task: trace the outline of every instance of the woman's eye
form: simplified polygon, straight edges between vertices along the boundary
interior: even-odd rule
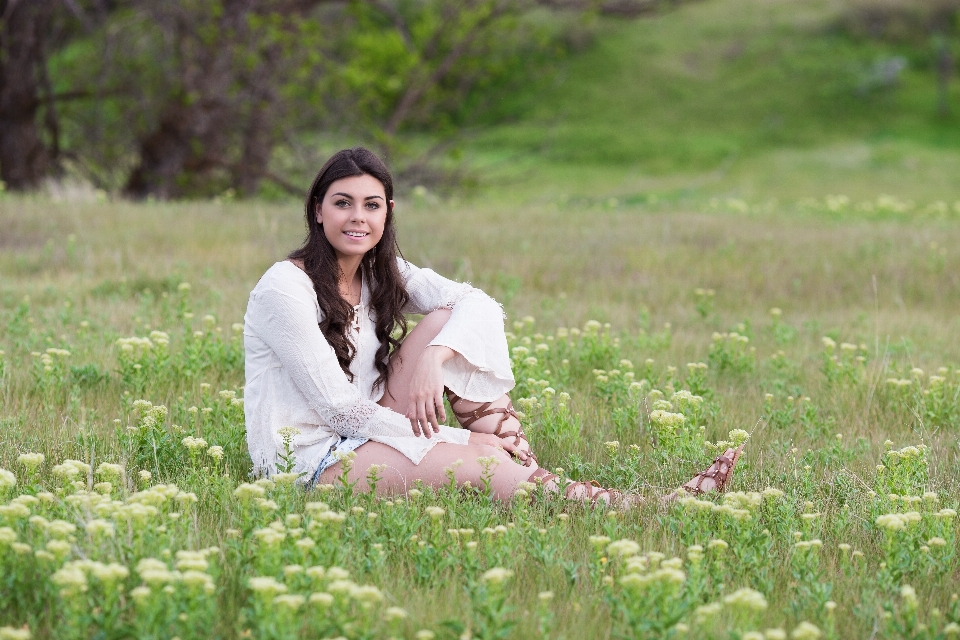
[[[344,199],[342,199],[335,202],[334,205],[341,208],[345,208],[350,206],[350,202]]]
[[[368,202],[366,206],[370,210],[376,210],[380,208],[379,204],[375,202]]]

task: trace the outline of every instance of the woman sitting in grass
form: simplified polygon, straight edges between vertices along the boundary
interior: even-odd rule
[[[366,148],[339,151],[323,166],[310,188],[305,205],[308,233],[303,246],[267,270],[249,297],[244,327],[246,362],[245,406],[248,444],[256,473],[273,474],[281,457],[308,487],[333,482],[342,472],[342,460],[349,451],[355,455],[347,477],[365,491],[370,466],[380,465],[377,492],[402,493],[419,481],[435,488],[447,482],[446,469],[453,468],[457,482],[479,486],[486,467],[492,467],[491,488],[498,499],[509,499],[522,482],[541,482],[550,493],[562,490],[567,499],[628,505],[632,499],[593,483],[564,480],[539,467],[508,396],[514,384],[500,305],[480,290],[413,266],[397,255],[392,178],[383,162]],[[684,486],[693,493],[724,488],[740,451],[729,450]],[[445,393],[463,429],[447,427],[443,399]],[[424,314],[423,318],[409,333],[404,314]]]

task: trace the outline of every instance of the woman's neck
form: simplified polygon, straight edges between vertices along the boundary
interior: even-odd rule
[[[363,256],[338,256],[338,262],[342,279],[341,283],[353,283],[354,280],[358,275]]]
[[[344,258],[338,258],[341,276],[339,284],[341,295],[352,305],[359,302],[359,294],[362,284],[360,267],[362,260],[362,256],[351,256]]]

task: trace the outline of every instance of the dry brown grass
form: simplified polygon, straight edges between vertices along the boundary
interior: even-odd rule
[[[716,289],[715,314],[709,328],[723,328],[742,319],[760,320],[773,305],[783,308],[786,319],[797,326],[816,321],[823,328],[857,333],[860,339],[915,339],[920,357],[957,354],[955,301],[960,293],[960,257],[957,253],[960,225],[950,221],[898,222],[832,221],[781,214],[760,215],[647,210],[639,208],[478,201],[460,205],[421,202],[401,203],[398,210],[401,246],[407,259],[451,277],[471,280],[505,302],[510,315],[534,314],[544,326],[581,323],[592,316],[626,330],[636,329],[642,309],[648,311],[652,325],[670,321],[681,336],[688,330],[701,336],[704,324],[693,311],[695,287]],[[3,302],[7,308],[26,293],[49,302],[68,297],[81,304],[98,284],[127,282],[136,285],[173,278],[191,282],[213,312],[225,322],[240,320],[248,292],[266,267],[297,245],[302,235],[302,216],[297,203],[189,203],[183,204],[59,203],[9,198],[0,201],[0,266]],[[113,299],[96,305],[100,314],[108,310],[113,320],[123,322],[134,313],[132,300]]]

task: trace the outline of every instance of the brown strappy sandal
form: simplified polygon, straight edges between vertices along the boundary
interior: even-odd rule
[[[527,481],[528,482],[538,484],[545,484],[553,480],[559,479],[558,475],[551,473],[542,467],[538,467],[530,476]]]
[[[521,427],[516,431],[501,432],[504,422],[510,417],[515,417],[519,423],[520,419],[510,400],[507,407],[497,407],[491,408],[492,402],[483,403],[479,408],[463,413],[458,413],[455,408],[456,403],[463,399],[448,389],[447,396],[454,414],[463,428],[467,428],[479,419],[489,415],[503,414],[492,434],[502,439],[514,438],[513,446],[519,446],[522,441],[526,441],[528,450],[523,452],[526,457],[521,459],[515,452],[511,454],[520,461],[523,465],[528,467],[537,462],[537,458],[530,449],[530,445]]]
[[[577,500],[572,496],[580,486],[584,488],[589,492],[590,507],[595,507],[599,504],[605,507],[618,507],[624,510],[629,510],[642,504],[643,498],[637,494],[625,494],[619,490],[603,488],[597,481],[589,481],[585,482],[572,482],[566,487],[565,498],[572,500]],[[580,502],[586,502],[586,495]],[[606,500],[601,499],[606,496]]]
[[[700,487],[705,479],[710,478],[714,480],[717,493],[724,493],[731,481],[733,469],[743,451],[743,444],[735,450],[729,449],[713,460],[712,464],[705,470],[699,473],[692,479],[693,485],[685,484],[681,488],[696,497],[706,492]]]
[[[613,489],[605,489],[596,481],[588,481],[586,482],[572,482],[567,485],[564,494],[565,499],[573,501],[577,499],[572,495],[580,488],[584,488],[587,494],[579,501],[586,502],[589,498],[590,505],[595,507],[598,503],[607,506],[620,506],[628,509],[632,508],[643,499],[633,494],[625,496],[621,491]],[[560,479],[557,475],[549,472],[541,467],[534,471],[527,482],[541,484]],[[604,495],[608,496],[606,501],[600,500]]]

